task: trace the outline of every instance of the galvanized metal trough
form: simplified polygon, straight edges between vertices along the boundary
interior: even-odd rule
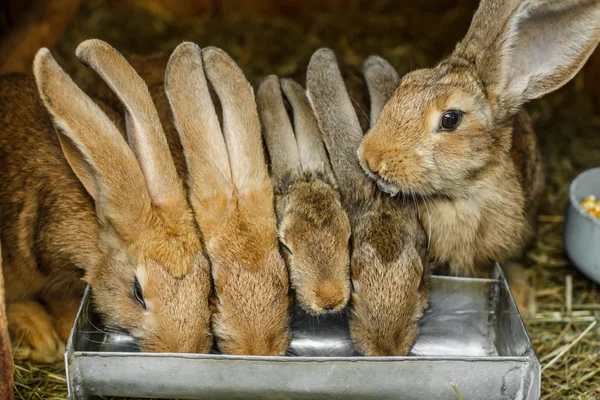
[[[134,340],[125,334],[105,333],[99,317],[94,313],[90,303],[90,287],[86,290],[69,339],[65,356],[70,399],[89,399],[101,396],[197,399],[458,399],[455,388],[465,400],[530,400],[539,398],[541,368],[500,268],[496,266],[494,279],[481,279],[434,276],[431,280],[431,305],[422,320],[420,338],[407,357],[363,357],[356,352],[351,343],[344,315],[312,318],[297,308],[294,313],[293,336],[290,352],[294,356],[274,357],[155,353],[143,353],[135,350]]]

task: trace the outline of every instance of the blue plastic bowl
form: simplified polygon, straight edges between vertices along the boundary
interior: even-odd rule
[[[600,219],[589,214],[580,204],[587,196],[593,195],[600,200],[600,167],[587,170],[578,175],[570,185],[569,194],[569,203],[567,209],[563,235],[564,246],[568,257],[585,275],[600,284]]]

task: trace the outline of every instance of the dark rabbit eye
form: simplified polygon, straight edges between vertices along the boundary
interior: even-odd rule
[[[443,113],[440,119],[439,128],[437,129],[444,131],[451,131],[455,129],[460,123],[462,119],[462,112],[455,110],[450,110]]]
[[[281,248],[283,248],[287,253],[292,254],[292,252],[288,246],[284,243],[281,240],[280,242]]]
[[[145,309],[146,309],[146,305],[143,296],[143,292],[140,284],[137,278],[135,278],[133,288],[133,293],[135,298],[141,306]]]

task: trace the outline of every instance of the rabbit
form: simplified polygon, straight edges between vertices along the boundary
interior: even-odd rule
[[[276,196],[275,202],[280,240],[289,269],[291,285],[295,290],[297,300],[304,310],[314,315],[341,311],[346,305],[350,296],[349,248],[350,228],[348,217],[341,204],[335,181],[315,118],[305,96],[304,89],[293,80],[287,79],[280,81],[277,76],[271,75],[264,80],[258,89],[256,97],[263,135],[271,162],[271,173]],[[294,125],[293,129],[283,101],[282,90],[294,109]]]
[[[545,186],[543,162],[530,117],[522,105],[562,87],[580,70],[600,40],[600,1],[572,0],[558,1],[482,0],[474,16],[468,32],[451,55],[433,68],[416,70],[405,75],[382,111],[378,121],[366,135],[358,151],[360,163],[366,173],[385,191],[393,195],[399,192],[416,194],[422,198],[421,207],[422,224],[431,232],[431,258],[438,271],[458,276],[489,277],[495,260],[506,264],[509,282],[522,312],[529,314],[528,287],[522,268],[515,262],[533,238],[540,195]]]
[[[335,54],[329,49],[323,48],[316,51],[309,62],[306,78],[307,95],[316,118],[331,161],[332,169],[339,186],[342,202],[348,213],[352,230],[351,274],[353,290],[351,298],[350,333],[356,349],[365,356],[402,356],[407,354],[414,344],[418,335],[418,322],[428,304],[428,284],[430,274],[427,253],[427,236],[418,219],[416,210],[412,204],[404,203],[377,190],[373,181],[369,180],[361,169],[356,154],[364,135],[340,73]],[[377,120],[380,108],[397,83],[398,75],[388,63],[379,57],[370,57],[363,65],[365,79],[371,100],[371,124]]]
[[[218,348],[222,353],[238,355],[285,355],[291,339],[290,318],[292,304],[286,267],[278,247],[277,227],[274,206],[274,190],[268,172],[262,145],[261,128],[252,88],[235,62],[222,50],[212,47],[201,49],[193,43],[185,42],[177,47],[169,60],[165,80],[165,90],[173,111],[173,117],[183,148],[188,170],[189,198],[205,242],[206,250],[212,265],[212,275],[216,297],[213,307],[212,325]],[[209,90],[209,82],[216,94],[223,110],[221,124],[215,111]]]
[[[25,75],[1,76],[0,109],[0,171],[0,237],[4,254],[3,266],[6,285],[7,317],[16,357],[51,363],[63,358],[64,348],[85,284],[91,284],[94,305],[107,324],[127,331],[136,338],[141,351],[206,353],[212,348],[210,296],[211,292],[210,266],[203,250],[200,234],[170,153],[157,113],[144,82],[116,50],[100,40],[88,40],[79,45],[76,52],[78,58],[97,72],[121,100],[126,112],[125,117],[102,102],[96,103],[77,87],[45,48],[39,49],[34,61],[34,79]]]

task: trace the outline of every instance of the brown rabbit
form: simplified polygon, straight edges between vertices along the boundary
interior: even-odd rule
[[[318,126],[302,87],[292,80],[280,80],[275,76],[268,76],[257,90],[257,103],[263,128],[263,133],[271,163],[271,173],[276,195],[275,203],[279,229],[279,237],[288,263],[291,283],[299,303],[303,309],[312,314],[321,314],[330,311],[340,311],[348,302],[350,295],[349,247],[350,227],[348,217],[341,204],[336,184]],[[294,130],[287,114],[282,95],[282,89],[294,110]]]
[[[307,93],[323,136],[340,189],[342,201],[349,215],[352,228],[352,245],[351,268],[353,288],[350,327],[352,339],[359,351],[368,356],[399,356],[407,354],[415,342],[418,334],[418,321],[428,304],[428,291],[429,271],[427,259],[427,239],[424,231],[418,220],[415,208],[379,192],[361,169],[356,156],[357,149],[363,138],[363,133],[347,92],[334,53],[328,49],[320,49],[312,57],[307,70]],[[397,83],[398,77],[392,67],[379,57],[372,57],[365,62],[364,72],[371,99],[371,122],[375,122],[382,105]]]
[[[569,81],[581,68],[600,40],[600,0],[533,1],[507,0],[482,0],[466,36],[451,55],[434,68],[418,70],[405,75],[382,112],[379,120],[366,136],[359,150],[360,161],[366,172],[385,190],[391,193],[415,193],[423,198],[421,216],[427,215],[427,205],[430,219],[421,219],[426,228],[431,231],[431,259],[452,275],[469,276],[488,276],[494,261],[506,262],[519,255],[534,232],[538,197],[545,187],[543,167],[531,121],[522,104],[557,89]],[[526,300],[522,292],[527,288],[521,284],[515,291],[523,312]],[[508,270],[509,278],[519,270]]]
[[[201,49],[192,43],[183,43],[176,48],[168,64],[165,85],[167,95],[173,109],[174,120],[182,142],[189,173],[188,177],[189,197],[212,264],[212,273],[217,299],[212,322],[219,349],[224,353],[247,355],[284,355],[291,339],[290,320],[291,303],[287,271],[279,251],[273,200],[273,187],[268,173],[262,146],[260,124],[252,89],[241,70],[227,54],[216,48]],[[209,92],[208,81],[212,85],[223,110],[223,122],[221,127]]]
[[[101,75],[122,101],[126,111],[125,121],[107,106],[96,104],[78,88],[56,63],[47,49],[40,49],[34,61],[35,81],[27,76],[6,76],[1,78],[0,107],[0,171],[0,237],[4,252],[3,264],[6,287],[8,321],[16,356],[50,363],[62,358],[64,347],[85,283],[91,284],[95,306],[109,324],[124,329],[137,338],[142,351],[207,352],[211,346],[209,297],[211,289],[209,263],[203,254],[198,230],[176,171],[157,114],[145,84],[120,54],[104,42],[92,40],[82,43],[77,50],[77,56]],[[128,146],[121,131],[125,125],[132,149]]]

